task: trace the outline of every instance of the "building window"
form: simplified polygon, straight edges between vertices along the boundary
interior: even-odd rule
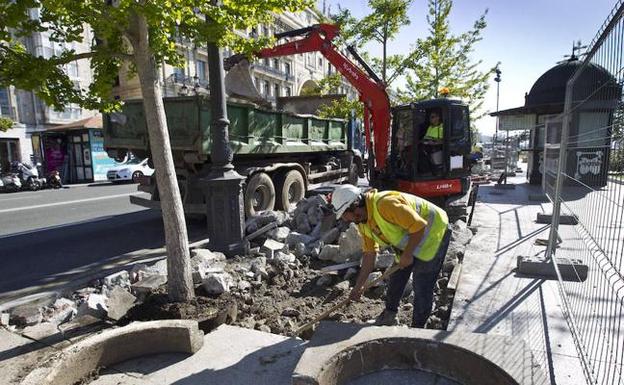
[[[275,84],[274,87],[274,95],[276,98],[282,95],[279,94],[281,94],[280,90],[280,86],[279,84]]]
[[[279,59],[274,59],[273,62],[273,67],[278,70],[280,69],[280,66]]]
[[[183,68],[178,67],[174,67],[173,72],[175,82],[179,82],[180,83],[184,81],[185,75],[185,69]]]
[[[0,88],[0,115],[9,116],[11,115],[10,106],[9,96],[7,88]]]
[[[290,88],[289,86],[285,88],[285,95],[288,97],[292,96],[292,92],[291,87]]]
[[[69,63],[65,66],[67,74],[70,78],[75,78],[79,77],[78,68],[77,62],[74,61]]]
[[[321,68],[322,70],[323,66],[323,59],[321,58],[318,59],[318,64],[319,68]]]
[[[270,85],[269,81],[264,81],[263,93],[267,96],[270,96],[271,91],[270,86]]]
[[[291,75],[291,67],[290,63],[284,63],[284,70],[285,74],[290,75]]]
[[[200,81],[201,80],[206,80],[206,62],[201,60],[197,60],[196,63],[196,67],[197,74],[196,74]]]

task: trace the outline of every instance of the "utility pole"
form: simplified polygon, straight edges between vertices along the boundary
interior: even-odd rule
[[[242,187],[244,178],[235,171],[232,163],[233,155],[229,145],[229,122],[227,115],[223,62],[221,49],[213,42],[208,42],[207,47],[209,74],[210,102],[212,120],[210,132],[212,142],[211,151],[211,158],[212,164],[210,170],[199,179],[199,183],[203,191],[206,204],[207,226],[209,241],[209,247],[213,250],[223,252],[229,255],[233,255],[243,250],[244,224],[244,204]],[[213,6],[220,6],[220,0],[212,0]]]

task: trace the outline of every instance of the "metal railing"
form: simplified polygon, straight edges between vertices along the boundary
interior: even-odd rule
[[[620,0],[590,45],[584,58],[574,63],[579,66],[567,85],[564,113],[546,121],[543,188],[553,203],[553,213],[547,254],[554,262],[565,258],[588,267],[587,279],[583,279],[580,267],[576,269],[577,279],[564,280],[558,266],[554,263],[559,279],[559,291],[564,314],[578,352],[588,384],[624,384],[624,150],[624,101],[622,97],[622,87],[624,80],[624,2]],[[572,225],[561,224],[563,216],[571,216]]]

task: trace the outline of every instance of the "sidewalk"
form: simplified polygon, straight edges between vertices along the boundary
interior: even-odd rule
[[[546,247],[534,245],[535,238],[548,238],[549,226],[535,223],[537,213],[551,213],[551,204],[528,201],[528,195],[541,193],[540,186],[526,185],[524,175],[508,179],[517,185],[515,189],[505,190],[496,189],[492,186],[481,186],[472,225],[478,227],[478,231],[466,250],[461,275],[454,302],[448,329],[511,336],[524,339],[543,368],[549,374],[551,384],[570,385],[582,382],[583,374],[575,347],[560,306],[557,282],[517,276],[514,270],[516,266],[516,257],[520,255],[543,255]]]

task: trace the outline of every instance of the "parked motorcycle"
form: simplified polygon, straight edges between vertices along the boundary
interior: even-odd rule
[[[0,167],[0,192],[15,192],[21,190],[22,184],[20,178],[16,174],[12,173],[3,173]]]
[[[17,174],[20,179],[23,189],[26,190],[36,191],[44,187],[46,183],[45,178],[40,178],[38,168],[40,165],[39,163],[35,166],[17,161],[13,161],[11,164],[12,170],[13,173]]]

